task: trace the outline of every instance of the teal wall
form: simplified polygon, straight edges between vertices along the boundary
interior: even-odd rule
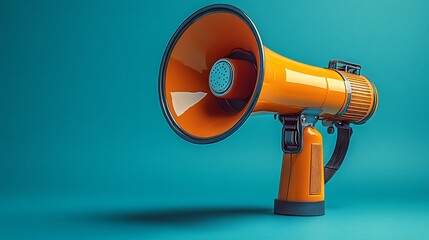
[[[166,198],[182,202],[194,200],[217,199],[226,203],[235,199],[261,199],[269,209],[277,192],[282,153],[280,147],[281,125],[269,116],[251,117],[235,134],[223,141],[212,145],[196,145],[183,141],[170,129],[161,112],[157,95],[158,73],[162,55],[170,37],[183,20],[196,10],[215,1],[16,1],[0,0],[0,194],[4,199],[16,196],[29,196],[33,198],[48,196],[133,196],[140,199],[151,199],[156,202]],[[378,88],[380,101],[377,113],[367,124],[355,127],[350,149],[342,169],[327,186],[328,211],[341,203],[363,199],[385,201],[393,199],[409,204],[419,200],[429,201],[429,182],[428,139],[425,119],[429,117],[428,97],[429,13],[429,1],[335,1],[237,1],[227,2],[241,8],[253,19],[266,46],[287,57],[309,64],[325,67],[330,59],[342,59],[359,63],[363,66],[362,73],[373,81]],[[325,129],[319,126],[325,135],[326,157],[330,154],[335,143],[335,137],[325,134]]]

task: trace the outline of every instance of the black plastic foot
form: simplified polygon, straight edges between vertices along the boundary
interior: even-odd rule
[[[277,214],[283,215],[304,216],[317,216],[324,215],[325,213],[325,205],[324,201],[316,202],[296,202],[286,201],[275,199],[274,202],[274,213]]]

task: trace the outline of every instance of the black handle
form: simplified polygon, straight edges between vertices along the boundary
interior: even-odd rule
[[[343,162],[349,146],[351,136],[353,131],[349,124],[350,123],[336,123],[335,125],[337,128],[337,139],[335,148],[333,153],[329,161],[324,168],[324,176],[325,184],[331,179],[340,167]]]

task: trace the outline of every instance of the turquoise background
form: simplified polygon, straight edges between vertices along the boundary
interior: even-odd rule
[[[429,116],[427,93],[429,86],[427,61],[429,53],[429,1],[411,1],[228,1],[244,10],[254,21],[266,46],[285,56],[309,64],[325,67],[330,59],[343,59],[363,65],[362,73],[374,81],[378,88],[380,100],[378,111],[366,125],[355,126],[351,146],[343,167],[326,187],[326,215],[322,217],[285,217],[271,214],[278,187],[282,153],[280,147],[281,125],[270,116],[251,117],[235,134],[223,141],[212,145],[196,145],[183,141],[170,129],[161,112],[157,95],[158,71],[162,55],[170,37],[183,20],[198,9],[215,1],[88,1],[80,0],[52,1],[44,0],[36,1],[0,0],[0,239],[9,239],[300,239],[429,239],[429,168],[426,120]],[[327,135],[325,129],[319,126],[325,137],[325,158],[329,157],[335,143],[335,136]]]

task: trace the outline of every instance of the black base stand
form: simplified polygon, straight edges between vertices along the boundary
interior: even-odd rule
[[[324,201],[316,202],[296,202],[286,201],[275,199],[274,202],[274,213],[277,214],[283,215],[304,216],[317,216],[324,215],[325,213],[325,205]]]

